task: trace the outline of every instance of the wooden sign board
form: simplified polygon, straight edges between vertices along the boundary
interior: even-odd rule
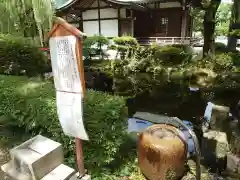
[[[83,121],[82,104],[82,100],[85,95],[85,90],[84,73],[82,57],[82,47],[81,36],[84,34],[61,18],[56,18],[54,27],[53,28],[49,35],[49,42],[51,59],[52,69],[54,77],[54,82],[56,90],[56,94],[57,110],[60,123],[64,133],[69,136],[84,140],[88,140],[89,139],[84,127]]]

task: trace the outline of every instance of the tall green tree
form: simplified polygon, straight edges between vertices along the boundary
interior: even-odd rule
[[[204,40],[203,53],[203,57],[207,56],[208,55],[214,56],[215,54],[215,38],[214,36],[216,24],[216,14],[220,4],[221,4],[221,0],[192,0],[193,7],[196,7],[204,11],[203,22],[203,32]]]
[[[233,26],[236,24],[240,24],[240,1],[238,0],[234,0],[234,2],[232,8],[231,22],[229,28],[229,32],[228,45],[228,49],[231,51],[235,51],[236,49],[237,44],[237,40],[236,35],[240,36],[240,30],[239,28],[239,30],[233,30]],[[240,28],[240,25],[239,27]]]
[[[33,38],[37,36],[42,47],[44,43],[44,36],[50,29],[52,25],[52,19],[55,13],[54,5],[51,0],[0,0],[0,32],[3,33],[15,34],[26,37],[31,37]]]
[[[215,35],[218,36],[227,36],[228,34],[229,27],[231,14],[231,10],[232,4],[221,3],[217,11],[215,19],[216,25]],[[201,32],[203,35],[203,23],[205,11],[205,9],[201,7],[202,8],[197,7],[199,8],[193,8],[191,14],[193,18],[193,31],[196,32]]]
[[[204,28],[204,40],[203,53],[203,57],[209,55],[213,57],[215,54],[215,38],[214,36],[216,24],[216,14],[219,6],[221,2],[221,0],[210,0],[205,6],[205,11],[203,24]]]
[[[231,14],[232,4],[228,3],[227,4],[225,3],[221,3],[217,11],[216,16],[216,26],[215,35],[220,36],[226,36],[228,35],[229,27],[231,16]]]

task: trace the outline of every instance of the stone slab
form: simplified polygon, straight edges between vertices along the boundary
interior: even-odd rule
[[[17,170],[13,164],[13,161],[11,161],[7,163],[2,166],[1,167],[2,171],[8,175],[9,176],[16,180],[32,180],[31,176],[28,174],[22,173]]]
[[[69,178],[73,176],[75,172],[75,170],[63,164],[60,165],[44,177],[40,180],[69,180]]]
[[[203,154],[208,153],[211,151],[218,157],[226,156],[228,151],[229,151],[229,147],[227,138],[227,134],[224,132],[217,131],[213,130],[209,130],[203,134],[202,145],[202,152]]]
[[[29,174],[32,178],[34,180],[38,180],[42,178],[57,167],[62,164],[64,158],[63,156],[63,152],[61,144],[45,137],[39,135],[35,137],[10,150],[10,155],[13,161],[13,166],[21,173],[25,174]]]
[[[220,171],[224,169],[226,162],[226,158],[227,154],[229,151],[229,147],[227,138],[227,134],[224,132],[209,130],[203,134],[201,146],[201,152],[204,159],[204,162],[210,167],[214,169],[216,168]]]
[[[226,131],[230,128],[228,126],[229,116],[230,108],[226,106],[224,106],[214,105],[212,111],[212,113],[210,121],[210,126],[212,130]]]
[[[87,174],[83,177],[81,178],[77,178],[79,177],[79,173],[77,173],[68,180],[91,180],[91,176]]]
[[[229,143],[230,149],[232,153],[240,155],[240,131],[237,126],[237,125],[233,126],[232,125],[231,132],[229,133],[230,135],[230,141]]]
[[[232,172],[235,173],[240,173],[240,158],[230,153],[228,153],[227,156],[227,170]]]

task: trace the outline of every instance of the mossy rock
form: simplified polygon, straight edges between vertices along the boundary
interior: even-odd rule
[[[230,150],[232,153],[240,155],[240,131],[238,127],[234,127],[236,128],[232,128],[231,133],[230,141],[229,142]]]

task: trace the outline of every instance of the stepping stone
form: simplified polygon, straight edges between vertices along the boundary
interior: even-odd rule
[[[80,179],[79,177],[79,173],[77,173],[68,180],[91,180],[91,176],[87,174]]]
[[[240,176],[240,157],[238,157],[231,153],[228,153],[227,156],[227,166],[226,170],[233,173],[239,174],[239,178]]]
[[[45,176],[57,167],[62,164],[63,160],[63,152],[61,144],[45,137],[39,135],[35,137],[10,150],[11,161],[2,167],[3,171],[14,178],[19,180],[23,177],[27,180],[29,176],[32,180],[39,180]]]
[[[41,179],[42,180],[69,180],[69,178],[70,178],[74,175],[75,171],[75,170],[63,164],[60,165],[48,174]]]
[[[201,152],[203,157],[206,164],[214,169],[221,171],[224,169],[226,162],[226,158],[227,154],[229,151],[229,147],[227,139],[227,134],[224,132],[217,131],[213,130],[208,130],[210,131],[206,132],[203,134]]]

